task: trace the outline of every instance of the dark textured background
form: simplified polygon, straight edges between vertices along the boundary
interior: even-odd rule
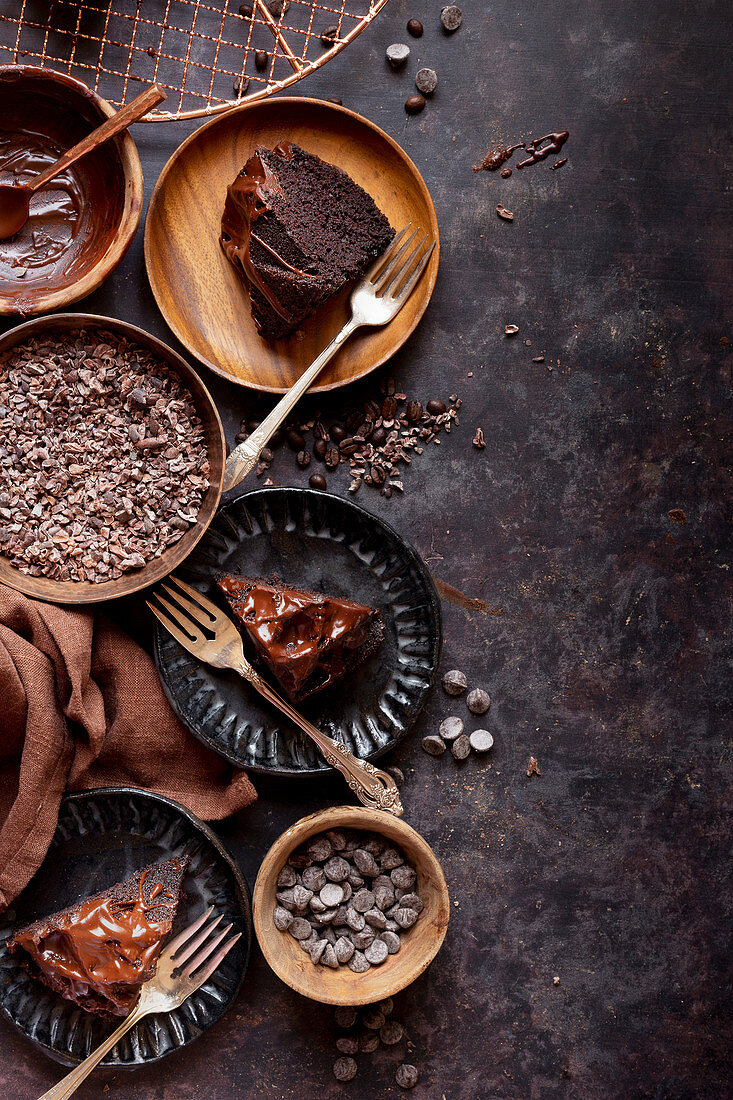
[[[414,735],[393,757],[405,769],[407,816],[437,850],[450,884],[454,912],[445,947],[426,975],[397,999],[396,1013],[408,1026],[422,1080],[414,1095],[434,1098],[722,1098],[727,1092],[724,1055],[732,1037],[726,1005],[726,859],[730,754],[724,739],[728,685],[724,662],[730,573],[726,555],[726,426],[730,221],[724,198],[728,163],[730,6],[723,0],[527,4],[463,0],[464,26],[449,39],[437,27],[440,4],[395,0],[347,52],[301,86],[301,94],[336,96],[385,128],[412,155],[434,195],[442,233],[442,263],[432,307],[391,369],[412,397],[462,395],[462,425],[407,472],[405,499],[384,500],[364,487],[357,498],[412,540],[435,574],[491,610],[445,604],[445,668],[460,667],[491,692],[495,747],[489,760],[429,759],[419,740],[447,714],[465,711],[437,690]],[[361,1057],[358,1079],[342,1087],[331,1076],[334,1034],[330,1012],[289,993],[255,955],[237,1008],[197,1046],[149,1072],[97,1076],[78,1095],[202,1099],[395,1096],[393,1052]],[[318,789],[259,783],[260,802],[220,830],[251,881],[270,842],[302,813],[344,798],[338,780]],[[144,275],[142,235],[107,285],[80,307],[133,320],[175,345],[153,303]],[[507,180],[470,171],[490,143],[569,128],[568,164],[557,173],[540,164]],[[0,1087],[8,1100],[37,1096],[59,1072],[3,1025],[0,1035]],[[194,124],[136,127],[148,194],[163,164]],[[441,86],[423,114],[408,120],[402,108],[419,61],[437,68]],[[403,75],[386,71],[383,48],[402,39],[410,15],[427,26]],[[239,417],[252,408],[250,396],[207,375],[232,439]],[[283,454],[273,471],[279,484],[304,484],[306,479]],[[516,212],[511,226],[495,217],[499,200]],[[539,758],[541,778],[524,775],[530,754]],[[470,443],[479,424],[488,442],[480,453]],[[504,323],[519,324],[519,337],[503,340]],[[684,510],[685,524],[670,520],[671,509]],[[344,473],[329,486],[345,493]],[[321,403],[328,413],[346,397]]]

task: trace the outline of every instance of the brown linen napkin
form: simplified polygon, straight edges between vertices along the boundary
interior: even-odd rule
[[[60,801],[65,789],[76,790],[118,785],[141,787],[177,799],[202,818],[217,820],[244,808],[257,797],[245,772],[233,769],[193,737],[172,712],[150,657],[128,636],[99,613],[42,603],[0,585],[0,911],[7,906],[27,883],[43,860],[56,826]]]

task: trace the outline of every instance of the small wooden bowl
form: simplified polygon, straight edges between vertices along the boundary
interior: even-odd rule
[[[178,567],[188,556],[204,534],[216,512],[221,494],[226,456],[226,446],[222,427],[216,407],[208,391],[195,371],[176,353],[160,341],[140,328],[113,318],[83,314],[60,314],[29,321],[10,330],[0,337],[0,354],[33,337],[46,335],[50,332],[62,333],[71,329],[106,330],[141,344],[179,375],[191,393],[203,426],[211,469],[210,482],[195,524],[174,545],[140,569],[113,580],[100,583],[63,581],[25,575],[0,553],[0,582],[29,596],[47,601],[66,604],[83,604],[99,602],[128,595],[156,583]]]
[[[82,198],[82,208],[73,240],[61,258],[54,264],[36,270],[29,266],[24,277],[10,279],[13,269],[3,258],[11,255],[12,243],[0,241],[0,315],[32,315],[64,308],[95,290],[120,262],[136,234],[143,206],[143,174],[134,140],[127,131],[110,140],[82,159],[70,170],[77,181]],[[52,141],[61,154],[115,113],[113,107],[85,84],[67,75],[34,66],[0,66],[0,115],[3,130],[31,134]]]
[[[385,327],[361,329],[345,343],[310,392],[330,390],[364,376],[395,354],[416,327],[426,309],[436,282],[439,258],[437,218],[429,191],[416,166],[394,140],[370,121],[342,107],[315,99],[278,97],[234,108],[199,128],[177,149],[162,171],[151,197],[145,227],[145,256],[149,280],[159,308],[176,337],[203,364],[232,382],[265,392],[285,393],[343,326],[348,317],[349,288],[322,305],[290,338],[273,342],[263,339],[254,327],[247,290],[219,246],[220,226],[227,190],[257,145],[273,146],[286,138],[347,172],[374,200],[396,230],[411,222],[437,242],[431,260],[415,290],[396,318]]]
[[[426,841],[405,822],[384,812],[358,807],[341,806],[317,812],[296,822],[272,846],[261,864],[253,894],[253,916],[256,934],[265,958],[278,977],[300,994],[322,1003],[337,1005],[360,1005],[373,1003],[397,993],[413,982],[429,965],[443,943],[449,922],[450,908],[448,889],[440,864]],[[276,905],[277,877],[290,854],[310,837],[331,828],[344,828],[373,831],[398,845],[417,872],[419,893],[425,906],[416,924],[403,937],[400,951],[364,974],[356,974],[344,965],[335,970],[314,964],[291,935],[276,928],[273,921],[273,912]]]

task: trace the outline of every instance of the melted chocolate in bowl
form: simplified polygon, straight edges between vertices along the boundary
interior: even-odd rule
[[[50,290],[60,290],[76,283],[93,268],[112,242],[123,215],[125,192],[123,167],[113,141],[88,155],[30,198],[30,218],[16,236],[0,241],[0,300],[21,314],[30,313]],[[56,160],[59,156],[101,123],[106,117],[97,103],[81,85],[57,84],[43,77],[25,74],[20,80],[4,73],[0,81],[0,183],[27,184]]]

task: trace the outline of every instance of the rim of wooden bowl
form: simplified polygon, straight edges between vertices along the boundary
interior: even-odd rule
[[[82,278],[68,286],[42,294],[28,310],[24,311],[26,316],[32,316],[68,306],[96,290],[118,265],[131,245],[141,221],[144,196],[143,172],[136,144],[128,130],[109,141],[116,146],[121,163],[124,181],[124,204],[117,231],[106,249],[93,266]],[[67,88],[95,105],[100,113],[100,123],[116,113],[115,108],[96,92],[74,77],[37,66],[7,65],[0,67],[0,80],[4,80],[16,73],[21,81],[25,76],[37,78]],[[0,316],[14,316],[20,314],[17,306],[0,294]]]
[[[132,594],[158,582],[174,570],[187,558],[204,534],[217,511],[222,489],[227,446],[217,408],[206,387],[194,369],[179,355],[156,337],[130,323],[104,316],[78,313],[65,313],[36,318],[14,327],[0,336],[0,354],[27,339],[50,330],[67,330],[76,328],[111,330],[147,347],[181,377],[193,396],[197,411],[203,423],[211,468],[210,483],[194,526],[176,543],[142,568],[117,579],[96,584],[88,581],[57,581],[48,578],[25,576],[0,552],[0,582],[31,597],[55,603],[70,604],[96,603]]]
[[[207,132],[216,128],[230,127],[238,120],[244,126],[248,117],[265,112],[291,109],[295,111],[317,110],[344,116],[356,126],[370,130],[402,159],[420,192],[428,212],[430,232],[435,243],[434,252],[414,293],[422,295],[422,302],[410,324],[401,327],[398,318],[389,323],[399,334],[390,348],[375,356],[368,366],[345,378],[327,382],[318,379],[308,392],[312,395],[337,389],[362,379],[391,359],[406,342],[420,323],[431,301],[437,279],[440,254],[440,238],[437,216],[431,194],[419,169],[399,143],[371,120],[343,106],[312,97],[278,96],[236,106],[204,123],[179,145],[163,167],[151,194],[144,227],[144,250],[147,275],[155,300],[166,323],[179,341],[198,362],[229,382],[244,388],[266,393],[281,394],[287,392],[288,386],[267,384],[254,376],[243,378],[213,360],[205,347],[193,340],[170,311],[163,282],[157,274],[154,259],[153,227],[169,176],[182,157],[186,158],[189,147],[204,140]],[[247,292],[241,287],[242,309],[249,312],[250,305]]]
[[[425,839],[403,820],[384,812],[360,807],[341,806],[317,812],[295,822],[273,844],[262,861],[253,892],[253,917],[256,935],[266,961],[283,982],[302,995],[324,1004],[357,1006],[374,1003],[396,994],[411,984],[428,968],[444,941],[450,917],[450,902],[447,884],[440,863]],[[334,970],[313,963],[294,938],[276,928],[273,921],[277,876],[291,852],[310,837],[331,828],[362,829],[378,833],[399,845],[417,871],[419,892],[426,905],[418,921],[404,938],[400,952],[389,956],[385,963],[362,974],[355,974],[346,965]]]

